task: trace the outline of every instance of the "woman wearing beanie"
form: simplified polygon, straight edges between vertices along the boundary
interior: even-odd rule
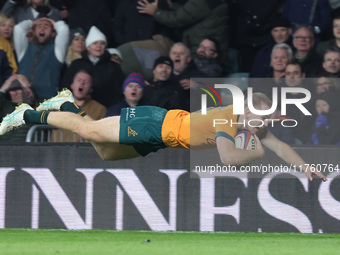
[[[72,82],[74,75],[80,70],[85,70],[92,74],[93,80],[93,89],[92,98],[107,107],[117,103],[122,99],[121,89],[121,85],[123,82],[125,77],[120,67],[120,65],[111,60],[111,55],[106,49],[107,44],[106,37],[99,29],[94,26],[92,26],[85,40],[86,50],[81,53],[82,58],[74,60],[66,71],[61,84],[61,88],[69,87]]]
[[[151,105],[143,99],[143,94],[146,86],[144,78],[140,73],[131,73],[125,80],[122,87],[122,91],[124,96],[124,100],[108,108],[106,113],[106,117],[111,116],[120,115],[122,107],[123,108],[132,107],[146,105]]]

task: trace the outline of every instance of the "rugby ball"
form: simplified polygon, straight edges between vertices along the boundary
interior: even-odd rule
[[[252,133],[251,133],[248,131],[242,131],[238,133],[237,133],[235,137],[234,136],[235,142],[235,147],[239,149],[250,150],[255,150],[256,146],[256,142],[255,138]]]

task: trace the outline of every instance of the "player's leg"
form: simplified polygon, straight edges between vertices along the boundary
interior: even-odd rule
[[[115,116],[102,119],[94,121],[89,118],[84,118],[76,114],[69,112],[48,112],[46,123],[55,127],[71,131],[79,135],[83,138],[90,141],[101,143],[108,142],[115,143],[119,143],[119,138],[120,116]],[[40,114],[40,112],[30,110],[25,116],[30,115],[36,114]],[[32,123],[32,119],[30,116],[25,118],[26,122]]]
[[[72,112],[84,117],[83,120],[94,121],[90,116],[85,114],[77,105],[72,102],[74,101],[71,90],[65,89],[57,94],[58,95],[40,104],[37,110],[48,110]],[[97,142],[93,140],[88,140],[92,144],[99,155],[103,160],[115,160],[132,158],[141,156],[136,151],[133,146],[126,145],[109,142]],[[112,127],[108,127],[108,129],[112,129]]]
[[[100,157],[104,160],[109,161],[128,159],[138,157],[142,156],[135,150],[134,146],[121,144],[111,143],[103,143],[91,142],[91,143]]]
[[[141,156],[139,153],[137,153],[133,146],[129,145],[119,144],[119,140],[120,116],[114,116],[95,121],[90,118],[89,116],[81,117],[72,113],[66,112],[50,112],[46,122],[53,126],[71,131],[90,141],[99,155],[104,160],[117,160],[133,158]]]
[[[138,157],[142,156],[137,152],[133,146],[113,143],[100,143],[92,141],[90,141],[100,157],[104,160],[109,161],[127,159]],[[85,115],[83,119],[90,121],[94,121],[93,120],[89,115]]]

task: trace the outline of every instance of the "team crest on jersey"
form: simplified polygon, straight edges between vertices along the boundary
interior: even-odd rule
[[[133,130],[129,125],[128,128],[128,136],[136,136],[139,134],[137,132]]]

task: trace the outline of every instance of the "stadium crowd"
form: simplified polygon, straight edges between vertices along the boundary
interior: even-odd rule
[[[0,118],[11,112],[18,102],[25,102],[35,106],[42,101],[56,95],[61,88],[70,88],[79,104],[85,104],[88,112],[98,113],[97,118],[119,114],[121,108],[140,105],[154,105],[168,109],[181,109],[190,110],[190,94],[197,92],[196,83],[190,83],[190,78],[221,78],[239,77],[247,80],[254,92],[261,92],[272,98],[272,87],[301,87],[310,90],[312,97],[306,106],[313,116],[305,116],[296,108],[288,107],[287,114],[282,115],[280,107],[272,117],[279,120],[294,119],[299,123],[295,128],[284,128],[277,123],[268,128],[280,139],[290,144],[340,144],[340,79],[340,0],[130,0],[1,0],[0,9]],[[0,141],[24,141],[28,127],[0,136]],[[286,97],[300,99],[301,93],[291,93]]]

